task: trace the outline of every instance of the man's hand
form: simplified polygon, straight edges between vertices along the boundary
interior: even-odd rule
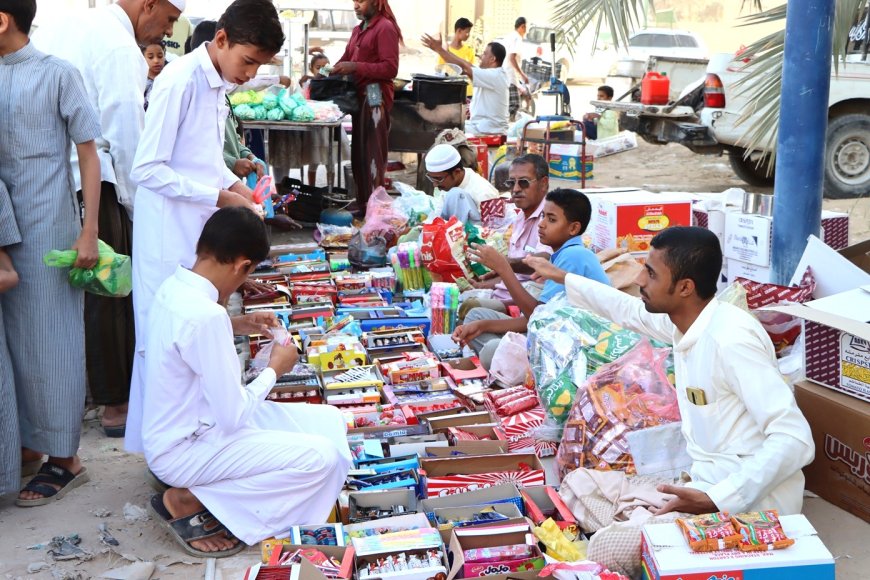
[[[281,75],[279,75],[279,84],[280,84],[286,88],[290,88],[292,86],[293,82],[292,78],[287,76]]]
[[[352,75],[356,72],[357,68],[357,62],[350,62],[344,61],[338,63],[334,65],[330,73],[330,76]]]
[[[566,271],[560,269],[554,265],[547,259],[535,256],[528,256],[522,261],[534,271],[532,278],[534,281],[551,280],[559,284],[565,284]]]
[[[444,50],[443,47],[443,41],[440,32],[437,37],[438,38],[425,34],[421,37],[421,41],[425,47],[436,52],[440,52]]]
[[[700,491],[692,488],[669,485],[658,485],[657,490],[662,493],[675,496],[659,509],[651,509],[652,513],[658,516],[673,512],[687,513],[692,514],[705,514],[719,511],[719,509],[706,493]]]
[[[258,176],[259,178],[258,165],[249,159],[238,159],[234,164],[232,171],[236,175],[242,179],[246,179],[249,174],[254,172],[258,172]]]
[[[272,334],[270,330],[272,328],[278,327],[280,324],[274,312],[256,312],[248,314],[232,317],[231,322],[234,335],[238,336],[263,335],[271,338]]]
[[[269,283],[248,279],[242,285],[239,290],[240,292],[254,295],[274,292],[277,289]]]
[[[523,83],[525,83],[527,86],[529,83],[529,79],[527,75],[523,72],[520,69],[519,74]]]
[[[498,284],[501,279],[497,276],[487,279],[486,280],[484,276],[477,280],[469,280],[469,282],[474,289],[485,290],[493,290]],[[491,272],[487,274],[494,274],[494,272]]]
[[[288,346],[283,346],[277,342],[272,342],[272,350],[268,367],[273,369],[278,377],[290,372],[297,363],[299,355],[295,345],[292,341]]]
[[[484,332],[482,321],[474,321],[469,323],[458,326],[454,331],[452,335],[453,340],[463,346],[465,346]]]
[[[254,156],[252,156],[248,159],[254,163],[258,181],[264,176],[265,172],[265,164],[261,162],[259,164]]]
[[[493,247],[481,244],[470,244],[468,251],[469,257],[474,261],[483,265],[502,277],[509,275],[512,271],[509,261]]]
[[[246,207],[257,215],[262,218],[264,217],[263,206],[254,203],[243,195],[229,190],[221,190],[218,197],[217,206],[219,208],[230,207]]]
[[[96,233],[83,230],[71,249],[78,251],[76,260],[73,267],[85,269],[91,269],[96,265],[99,258],[98,249],[98,237]]]

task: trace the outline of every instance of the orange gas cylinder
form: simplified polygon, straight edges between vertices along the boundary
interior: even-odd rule
[[[646,73],[642,80],[641,95],[641,103],[648,105],[664,105],[668,103],[670,83],[669,79],[665,73],[660,73],[652,71]]]

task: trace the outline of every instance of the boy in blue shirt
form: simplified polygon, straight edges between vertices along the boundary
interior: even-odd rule
[[[453,339],[464,345],[468,344],[479,356],[484,367],[488,369],[498,343],[507,331],[526,333],[528,321],[537,306],[547,302],[564,290],[564,286],[548,280],[539,298],[535,298],[526,291],[514,273],[506,257],[490,246],[473,244],[468,251],[471,258],[487,267],[501,277],[516,304],[524,315],[516,319],[487,308],[473,308],[466,316],[463,322],[453,333]],[[610,285],[609,280],[595,255],[583,246],[581,236],[585,231],[591,218],[591,203],[583,193],[570,189],[556,189],[546,195],[542,218],[538,227],[540,242],[551,247],[555,251],[549,260],[561,269]]]

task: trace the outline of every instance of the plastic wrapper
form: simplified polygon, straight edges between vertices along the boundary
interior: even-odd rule
[[[269,111],[278,108],[278,95],[269,93],[264,95],[262,104],[265,109]]]
[[[263,103],[265,94],[252,90],[233,93],[230,97],[230,102],[232,106],[241,105],[254,105]]]
[[[344,114],[335,103],[328,101],[307,101],[307,105],[313,110],[315,116],[314,120],[324,122],[334,122],[343,118]]]
[[[423,226],[421,253],[424,265],[434,274],[440,277],[443,282],[456,282],[461,279],[468,279],[472,277],[466,254],[467,247],[465,230],[462,223],[454,217],[447,221],[439,217],[432,222]]]
[[[307,105],[303,104],[304,105],[297,105],[290,114],[290,118],[294,121],[299,122],[310,122],[315,120],[315,114],[312,108]]]
[[[275,107],[276,108],[268,109],[266,114],[266,118],[271,121],[279,121],[284,120],[284,115],[283,111],[279,108]]]
[[[440,214],[440,207],[435,197],[427,195],[427,194],[399,181],[394,181],[393,186],[400,193],[400,197],[394,200],[394,205],[396,210],[404,214],[408,220],[408,226],[413,227],[423,224],[430,218]]]
[[[778,518],[778,513],[775,509],[766,511],[737,514],[732,516],[731,520],[738,535],[739,541],[738,548],[742,551],[766,551],[774,549],[782,549],[795,544],[794,540],[787,537]]]
[[[375,267],[381,267],[386,265],[387,245],[383,237],[376,235],[366,237],[361,231],[357,231],[351,238],[348,248],[348,259],[352,266],[358,269],[367,269]]]
[[[254,105],[251,107],[254,113],[255,120],[265,120],[267,116],[267,112],[264,106],[260,105]]]
[[[319,244],[325,248],[347,248],[354,233],[354,228],[350,226],[338,226],[330,224],[317,223],[317,228],[316,237]]]
[[[283,112],[286,118],[290,118],[294,109],[298,106],[298,103],[292,98],[294,94],[286,89],[282,89],[279,93],[278,98],[278,105]]]
[[[115,253],[112,247],[98,239],[98,262],[92,269],[73,268],[78,254],[76,250],[51,250],[44,257],[43,261],[46,266],[61,268],[70,268],[68,278],[71,285],[93,294],[110,297],[125,297],[129,295],[132,289],[132,264],[129,256]]]
[[[547,518],[541,525],[533,528],[534,535],[546,548],[546,555],[556,560],[563,562],[576,562],[581,560],[585,557],[585,553],[577,543],[568,539],[563,531],[552,518]]]
[[[717,299],[721,302],[727,303],[742,309],[747,312],[749,312],[749,308],[747,298],[747,290],[743,285],[737,282],[734,282],[717,295]]]
[[[366,220],[360,230],[366,243],[371,243],[375,237],[383,238],[389,248],[397,242],[399,236],[406,231],[408,221],[407,216],[395,207],[393,198],[389,195],[383,187],[378,187],[369,198],[366,209]]]
[[[624,433],[679,421],[680,417],[675,388],[668,380],[667,365],[670,349],[654,348],[647,339],[643,339],[628,353],[615,362],[603,366],[578,390],[566,423],[557,455],[557,462],[561,477],[580,467],[601,470],[618,470],[633,475],[636,471]]]
[[[255,112],[252,106],[248,104],[241,104],[233,107],[233,111],[236,116],[237,117],[242,120],[255,120],[256,116]]]
[[[719,512],[682,518],[677,518],[676,522],[693,552],[707,552],[730,549],[738,546],[741,536],[737,532],[727,512]]]

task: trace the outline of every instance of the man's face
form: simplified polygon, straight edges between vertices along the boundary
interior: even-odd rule
[[[597,100],[602,101],[607,101],[611,100],[607,93],[605,91],[599,90],[597,92]]]
[[[456,31],[456,38],[461,41],[464,42],[468,40],[470,36],[472,28],[468,28],[466,29],[460,29]]]
[[[239,85],[246,83],[255,76],[259,67],[269,63],[275,54],[250,44],[230,44],[224,30],[220,30],[215,35],[214,42],[217,47],[217,58],[221,76],[225,81]]]
[[[435,172],[427,172],[427,177],[436,187],[445,192],[459,186],[462,182],[465,176],[465,172],[462,168],[451,171]]]
[[[480,68],[484,69],[493,68],[495,67],[495,58],[492,53],[491,47],[487,45],[484,51],[480,58]]]
[[[376,14],[377,10],[376,0],[354,0],[354,11],[358,19],[363,20],[367,20],[371,18]]]
[[[507,182],[510,187],[511,197],[511,202],[525,212],[531,213],[538,207],[546,195],[549,184],[547,175],[540,179],[536,178],[534,166],[528,163],[520,163],[511,165]]]
[[[647,311],[651,313],[669,313],[674,310],[679,298],[672,280],[671,271],[664,261],[664,250],[652,248],[643,269],[637,277],[636,282],[640,289],[640,294]]]
[[[174,24],[182,13],[167,0],[146,0],[134,31],[137,42],[141,45],[159,44],[163,38],[172,35]]]

